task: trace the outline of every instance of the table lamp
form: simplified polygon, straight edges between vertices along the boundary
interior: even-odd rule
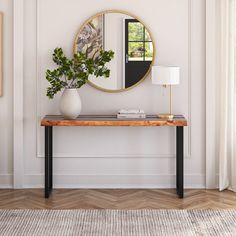
[[[172,113],[172,91],[171,86],[174,85],[179,84],[179,79],[180,69],[179,67],[169,66],[153,66],[152,69],[152,84],[154,84],[161,85],[165,87],[169,86],[170,90],[170,113],[168,114],[158,114],[158,117],[166,119],[173,119],[174,115]]]

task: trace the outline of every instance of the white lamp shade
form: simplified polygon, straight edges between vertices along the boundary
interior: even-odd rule
[[[153,84],[164,85],[174,85],[179,84],[180,70],[180,68],[179,67],[169,66],[153,66],[152,69],[152,82]]]

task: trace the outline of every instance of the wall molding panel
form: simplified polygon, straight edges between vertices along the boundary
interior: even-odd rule
[[[143,10],[143,0],[133,0],[122,2],[118,0],[112,1],[100,0],[102,8],[90,4],[92,0],[86,2],[83,11],[77,13],[74,6],[79,5],[81,0],[71,0],[71,4],[67,5],[67,1],[45,0],[14,0],[14,128],[14,175],[0,175],[0,187],[9,186],[14,180],[14,188],[42,188],[44,181],[44,150],[44,129],[39,124],[41,116],[49,112],[56,113],[59,95],[52,101],[47,100],[44,91],[46,84],[44,77],[44,71],[47,66],[52,67],[50,56],[52,48],[58,46],[63,47],[66,53],[71,53],[73,41],[73,35],[82,21],[97,11],[108,9],[121,9],[144,17],[143,22],[149,24],[157,41],[157,62],[164,64],[178,63],[182,68],[182,84],[174,88],[174,108],[185,114],[189,121],[190,126],[185,129],[185,188],[204,188],[206,183],[205,166],[205,97],[205,65],[203,59],[205,59],[205,22],[202,18],[205,10],[205,0],[190,0],[172,1],[150,0],[150,4],[158,5],[158,15],[153,8]],[[105,128],[105,129],[81,127],[76,130],[62,128],[54,130],[54,150],[55,156],[54,171],[55,188],[173,188],[175,184],[175,130],[167,128],[152,128],[143,130],[143,128]],[[138,87],[122,94],[106,94],[87,86],[82,87],[79,92],[84,100],[84,114],[101,113],[106,112],[113,113],[125,104],[132,105],[137,103],[148,113],[153,113],[166,107],[168,96],[161,95],[161,88],[152,86],[150,81],[146,80]],[[57,11],[52,19],[50,12],[57,1]],[[71,16],[64,19],[62,16],[66,7]],[[138,6],[132,11],[134,2]],[[105,106],[98,107],[103,101]]]
[[[167,153],[141,154],[135,152],[131,154],[121,153],[116,154],[112,153],[107,154],[107,152],[100,154],[84,154],[79,153],[73,154],[69,153],[65,155],[65,154],[59,152],[55,152],[54,158],[105,158],[109,157],[114,158],[125,158],[123,157],[130,158],[175,158],[175,153]],[[192,86],[191,88],[192,72],[192,51],[191,49],[192,45],[191,41],[192,39],[191,35],[192,25],[192,0],[187,0],[188,18],[188,29],[187,27],[188,33],[188,73],[187,71],[188,77],[188,107],[187,114],[189,123],[191,123],[191,94]],[[36,156],[40,158],[44,157],[44,153],[42,152],[43,138],[43,129],[39,125],[41,117],[40,104],[41,102],[39,93],[37,93],[36,110],[36,115],[37,119],[36,126],[36,130],[37,134],[36,135],[37,139],[36,144]],[[40,70],[41,66],[40,61],[40,51],[41,47],[40,40],[40,34],[41,36],[40,30],[42,26],[41,21],[42,14],[40,12],[40,0],[37,0],[37,88],[37,92],[40,87],[40,80],[42,79],[40,75]],[[192,130],[191,126],[186,128],[185,134],[187,134],[186,143],[187,150],[185,152],[185,158],[191,158],[191,152],[192,140],[191,136],[192,134]],[[158,133],[158,127],[157,130]]]
[[[13,124],[14,128],[13,135],[14,135],[13,140],[14,145],[13,150],[13,158],[14,180],[14,188],[22,188],[23,182],[24,165],[23,167],[24,160],[23,139],[24,141],[23,126],[23,119],[24,115],[23,102],[24,97],[23,92],[24,92],[23,83],[24,74],[23,70],[24,66],[24,58],[23,60],[24,52],[23,42],[24,40],[24,0],[14,0],[13,10],[14,14],[14,18],[13,22],[14,26],[13,31],[14,32],[13,39],[13,50],[14,54],[13,69],[14,90],[13,117],[14,122]]]

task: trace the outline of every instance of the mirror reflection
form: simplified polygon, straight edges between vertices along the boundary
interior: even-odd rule
[[[114,59],[109,63],[108,67],[111,71],[110,78],[98,78],[92,77],[90,79],[90,84],[97,88],[111,92],[122,91],[130,88],[138,84],[144,79],[147,74],[154,59],[154,50],[153,41],[147,28],[140,21],[129,15],[118,12],[104,12],[96,15],[83,24],[76,38],[75,45],[75,52],[81,51],[85,53],[90,57],[94,57],[98,56],[101,50],[111,50],[115,52]]]

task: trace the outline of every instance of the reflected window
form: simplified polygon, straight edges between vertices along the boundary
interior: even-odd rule
[[[128,46],[128,58],[126,58],[130,61],[152,61],[153,57],[153,46],[150,35],[143,24],[134,19],[132,20],[127,20],[127,26]]]

